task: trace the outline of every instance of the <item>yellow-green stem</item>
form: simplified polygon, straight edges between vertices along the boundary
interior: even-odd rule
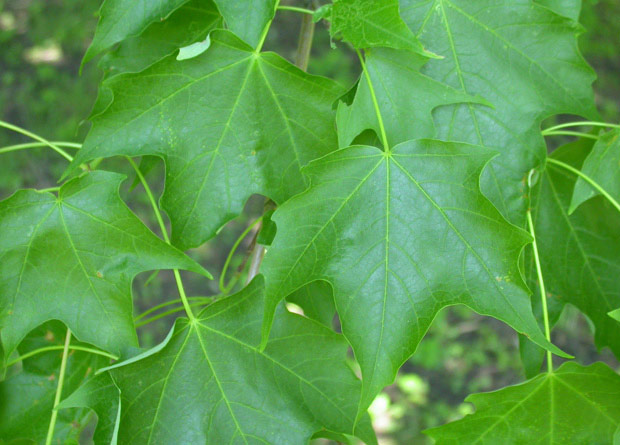
[[[60,345],[54,345],[40,348],[29,352],[18,357],[8,362],[6,365],[7,368],[15,364],[33,356],[46,352],[57,350],[64,350],[64,346]],[[79,346],[69,346],[69,350],[74,350],[86,352],[107,357],[114,360],[118,360],[118,357],[109,353],[91,348]]]
[[[0,126],[11,130],[29,137],[42,143],[51,148],[62,156],[70,162],[73,161],[73,157],[67,153],[55,144],[29,131],[17,126],[8,123],[0,120]]]
[[[167,244],[171,244],[160,210],[149,186],[138,166],[130,157],[126,157],[127,159],[134,169],[146,193],[154,212],[164,239]],[[196,320],[188,301],[178,269],[173,269],[173,272],[180,297],[188,317],[191,321]]]
[[[543,319],[546,339],[551,343],[550,325],[549,321],[546,292],[537,244],[534,226],[531,214],[531,210],[528,210],[527,215],[527,219],[529,231],[533,239],[533,243],[532,244],[538,279],[540,290],[543,313]],[[548,372],[552,374],[553,370],[552,354],[550,351],[546,351]]]
[[[61,400],[62,392],[66,370],[66,366],[70,347],[71,333],[70,329],[67,329],[61,364],[56,392],[52,412],[46,440],[46,445],[51,445],[53,439],[56,421],[57,419],[57,407]]]
[[[389,153],[390,149],[386,132],[382,116],[371,78],[366,66],[364,58],[359,50],[356,50],[358,56],[361,64],[362,69],[368,84],[369,89],[379,124],[382,142],[384,146],[384,150]]]

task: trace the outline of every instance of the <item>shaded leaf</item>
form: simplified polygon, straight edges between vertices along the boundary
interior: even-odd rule
[[[334,317],[336,312],[331,285],[325,281],[314,281],[293,292],[288,296],[286,300],[295,304],[302,308],[305,316],[317,321],[330,328],[332,328]]]
[[[41,353],[22,361],[23,370],[0,383],[0,437],[7,440],[18,439],[25,439],[44,444],[46,438],[57,387],[62,355],[62,350]],[[93,374],[96,369],[109,364],[109,359],[79,351],[71,351],[68,358],[62,394],[69,394]],[[54,320],[39,327],[30,333],[19,346],[19,352],[23,354],[43,346],[64,345],[66,326]],[[89,409],[71,409],[58,412],[54,438],[61,443],[72,440],[76,443],[80,433],[88,419]],[[72,344],[78,343],[73,339]]]
[[[465,400],[476,405],[476,412],[460,420],[425,432],[436,440],[437,445],[459,444],[523,444],[527,443],[566,444],[607,444],[612,442],[620,417],[620,377],[604,363],[598,363],[585,367],[573,362],[567,362],[552,374],[545,373],[525,383],[488,393],[471,395]]]
[[[87,342],[118,355],[137,341],[132,316],[131,283],[134,276],[143,271],[165,268],[181,268],[208,275],[204,269],[180,251],[166,244],[152,233],[127,207],[120,198],[117,191],[124,176],[114,173],[97,171],[68,182],[61,187],[58,198],[51,193],[43,193],[32,190],[22,190],[0,203],[0,223],[3,233],[0,239],[0,324],[5,357],[11,354],[17,345],[30,330],[50,319],[62,320],[79,340]]]
[[[253,47],[257,46],[266,27],[270,22],[275,14],[276,0],[214,0],[218,7],[227,24],[229,29],[239,37]]]
[[[583,173],[591,178],[616,200],[620,202],[620,128],[612,131],[600,134],[599,138],[583,163],[581,170]],[[578,178],[575,186],[574,191],[569,209],[569,213],[573,213],[578,206],[589,199],[600,194],[598,191],[582,178]]]
[[[115,44],[129,37],[138,35],[152,23],[162,21],[171,13],[188,1],[186,0],[105,0],[100,10],[100,19],[92,42],[84,56],[82,64],[86,63],[94,57]]]
[[[578,51],[577,36],[582,30],[574,21],[557,15],[552,11],[529,0],[401,0],[401,15],[427,49],[446,57],[441,60],[432,60],[421,69],[426,75],[471,95],[479,95],[492,104],[494,108],[473,104],[445,106],[436,111],[435,118],[440,138],[467,142],[489,147],[501,153],[485,170],[480,182],[483,192],[510,221],[521,226],[525,224],[525,216],[528,205],[527,175],[531,169],[544,163],[547,149],[540,134],[540,121],[550,115],[565,113],[592,117],[596,116],[591,84],[595,76]]]
[[[150,352],[110,368],[110,373],[121,391],[122,409],[119,432],[119,443],[176,443],[179,431],[183,431],[183,439],[189,443],[266,443],[305,444],[315,432],[323,429],[339,433],[352,433],[359,399],[360,383],[346,364],[347,344],[341,336],[315,322],[282,310],[276,319],[273,337],[264,352],[259,351],[261,322],[264,303],[263,279],[259,276],[243,291],[213,304],[204,310],[193,323],[179,318],[165,343]],[[376,443],[368,416],[363,415],[355,433],[369,444]]]
[[[413,51],[428,56],[432,55],[424,50],[422,45],[400,17],[398,0],[335,0],[331,9],[331,25],[330,30],[333,37],[341,39],[352,44],[355,48],[364,49],[376,47],[386,47]]]
[[[533,195],[532,210],[545,284],[549,298],[574,305],[590,318],[596,328],[595,340],[598,347],[609,346],[616,356],[620,356],[620,325],[608,316],[608,312],[620,307],[620,282],[617,278],[620,274],[620,213],[601,196],[593,198],[584,203],[570,216],[568,211],[577,175],[548,162],[547,166]],[[578,142],[563,147],[555,151],[552,156],[579,169],[588,153],[591,144]],[[535,276],[535,267],[531,264],[526,270],[533,280]]]
[[[266,276],[268,301],[264,334],[268,334],[270,312],[280,300],[309,282],[322,279],[331,282],[343,332],[351,344],[362,371],[364,389],[361,407],[367,407],[378,392],[393,380],[399,367],[414,351],[440,308],[455,304],[464,304],[482,314],[490,315],[507,323],[539,344],[549,347],[534,319],[527,290],[518,268],[518,257],[530,238],[526,233],[506,222],[479,190],[477,177],[493,153],[472,145],[417,139],[398,145],[388,154],[374,147],[355,146],[340,150],[311,163],[304,171],[311,177],[311,188],[285,203],[272,216],[278,227],[277,235],[265,258],[262,270]]]
[[[211,33],[212,44],[208,51],[193,59],[178,61],[170,56],[141,73],[113,77],[104,84],[114,93],[114,101],[104,112],[93,118],[93,127],[72,166],[100,157],[154,154],[163,158],[167,166],[166,188],[161,202],[171,218],[173,243],[182,248],[196,247],[211,237],[220,227],[240,213],[248,197],[255,193],[264,194],[279,204],[307,187],[299,167],[335,149],[336,142],[331,105],[341,92],[338,85],[327,79],[309,75],[272,53],[257,54],[227,30]]]
[[[544,6],[552,10],[558,14],[569,18],[578,22],[582,6],[582,0],[534,0],[538,4]]]
[[[94,435],[93,440],[95,444],[108,444],[115,445],[117,442],[117,427],[120,416],[120,392],[108,373],[102,373],[91,379],[82,385],[68,397],[62,401],[58,407],[61,412],[70,408],[90,408],[97,414],[98,418],[97,426]]]
[[[106,72],[107,76],[127,72],[139,72],[156,62],[173,53],[180,48],[205,39],[210,31],[221,23],[221,17],[214,3],[209,0],[191,0],[180,7],[164,20],[155,22],[150,25],[139,35],[127,38],[114,50],[104,56],[99,64]]]

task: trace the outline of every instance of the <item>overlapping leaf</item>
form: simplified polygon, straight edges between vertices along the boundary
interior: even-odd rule
[[[476,412],[457,421],[426,432],[436,440],[437,445],[462,444],[524,444],[528,443],[561,445],[568,444],[611,444],[620,419],[620,377],[606,365],[598,363],[585,367],[573,362],[567,362],[553,373],[546,373],[522,384],[502,389],[491,393],[471,395],[466,400],[476,405]]]
[[[120,443],[160,444],[178,442],[180,430],[185,442],[215,444],[230,443],[306,444],[316,431],[354,433],[371,445],[375,440],[367,414],[354,426],[360,393],[360,383],[345,363],[347,344],[341,336],[315,322],[282,310],[277,316],[272,338],[263,353],[259,351],[261,325],[264,302],[263,277],[258,277],[242,292],[212,305],[203,311],[193,323],[183,319],[178,320],[167,340],[153,351],[111,368],[109,372],[121,391],[121,414],[118,438]]]
[[[62,401],[58,408],[62,412],[71,408],[88,408],[93,410],[97,414],[98,418],[96,429],[94,433],[93,440],[95,444],[105,444],[116,445],[117,441],[117,431],[121,407],[120,392],[118,388],[114,383],[109,373],[102,373],[87,381],[68,397]]]
[[[0,438],[9,441],[18,439],[44,443],[46,437],[58,383],[62,349],[38,354],[22,362],[23,370],[0,383]],[[67,394],[73,391],[93,374],[96,369],[110,363],[109,359],[79,351],[72,351],[68,359],[64,387]],[[19,346],[19,352],[23,354],[41,347],[64,345],[66,329],[60,322],[49,322],[30,333]],[[89,409],[72,409],[59,412],[55,432],[55,438],[63,443],[68,443],[71,439],[76,443],[88,420]]]
[[[436,131],[431,112],[438,106],[466,102],[487,103],[480,98],[471,96],[422,74],[420,70],[428,59],[413,53],[389,49],[375,49],[366,53],[366,64],[388,137],[389,144],[394,145],[416,138],[435,137]],[[337,120],[339,147],[348,147],[359,134],[368,129],[374,130],[376,134],[380,134],[379,124],[366,77],[362,75],[351,105],[341,102],[338,107]]]
[[[581,171],[592,179],[598,184],[617,201],[620,203],[620,129],[601,134],[598,140],[584,162]],[[599,195],[599,192],[582,178],[578,178],[574,190],[570,206],[569,213],[573,213],[576,208],[584,202],[593,197]]]
[[[422,45],[400,17],[398,0],[335,0],[332,7],[330,31],[334,37],[342,39],[352,44],[355,48],[364,49],[376,47],[384,47],[414,51],[428,56],[432,54],[425,51]]]
[[[331,328],[336,311],[335,308],[332,289],[330,284],[325,281],[315,281],[297,290],[287,297],[287,301],[294,303],[303,309],[304,315],[325,325]]]
[[[51,319],[62,320],[79,339],[118,354],[124,349],[137,343],[132,316],[131,281],[136,274],[149,270],[165,268],[181,268],[204,274],[209,274],[186,255],[157,238],[123,203],[117,192],[123,177],[118,174],[99,171],[72,180],[62,186],[57,197],[51,193],[43,193],[32,190],[22,190],[0,203],[0,225],[2,232],[0,239],[0,322],[2,341],[6,356],[10,355],[25,335],[40,324]]]
[[[526,176],[531,169],[543,163],[546,155],[544,142],[540,135],[540,121],[551,114],[568,113],[589,117],[596,115],[591,88],[594,75],[579,53],[576,36],[582,31],[575,22],[529,0],[401,0],[401,13],[405,21],[428,49],[445,58],[440,60],[431,60],[422,70],[424,74],[469,94],[481,96],[493,104],[493,108],[472,104],[443,107],[434,114],[441,138],[468,142],[490,147],[501,152],[485,170],[481,182],[482,190],[509,220],[520,225],[524,223],[528,202]]]
[[[162,21],[171,13],[189,0],[105,0],[100,11],[100,19],[92,42],[85,54],[82,63],[86,63],[94,57],[117,43],[129,37],[138,35],[152,23]]]
[[[526,233],[507,223],[479,190],[478,179],[481,170],[492,154],[477,146],[428,140],[416,140],[399,144],[388,154],[373,147],[355,146],[340,150],[311,163],[304,172],[311,176],[312,184],[308,191],[289,200],[274,213],[273,218],[278,227],[277,235],[265,259],[263,270],[266,276],[268,302],[264,335],[269,327],[269,317],[278,301],[307,283],[320,279],[329,280],[333,286],[336,305],[343,329],[361,366],[364,388],[362,407],[368,406],[377,392],[392,381],[399,367],[414,351],[436,314],[442,307],[460,303],[504,321],[539,344],[548,346],[533,317],[528,293],[517,266],[518,256],[529,238]]]
[[[577,176],[573,173],[548,162],[546,172],[541,176],[539,188],[533,196],[532,210],[545,283],[549,297],[560,302],[574,305],[590,318],[596,328],[595,339],[599,347],[609,346],[616,355],[620,357],[620,325],[606,314],[620,306],[620,242],[620,213],[600,195],[581,204],[573,214],[569,215],[568,210]],[[589,144],[574,143],[555,151],[553,157],[579,169],[588,154]],[[530,263],[529,274],[535,278],[535,267]]]
[[[258,54],[228,31],[219,31],[211,34],[211,47],[199,57],[179,62],[172,55],[141,73],[114,77],[104,84],[114,95],[114,101],[106,110],[93,119],[93,127],[73,165],[99,157],[153,154],[163,157],[167,165],[167,183],[162,202],[172,221],[172,243],[183,248],[197,246],[214,235],[217,229],[240,212],[247,198],[254,193],[264,194],[279,203],[306,188],[300,167],[334,149],[336,142],[331,105],[340,92],[340,87],[326,79],[306,74],[273,53]]]
[[[107,54],[101,59],[100,66],[106,71],[106,75],[109,76],[125,72],[139,72],[180,48],[198,41],[204,40],[210,31],[222,21],[215,4],[210,0],[191,0],[173,12],[166,20],[153,23],[144,30],[140,35],[127,38],[113,51]]]

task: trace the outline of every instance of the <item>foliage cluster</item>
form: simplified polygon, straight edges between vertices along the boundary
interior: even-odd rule
[[[367,408],[415,351],[441,308],[460,304],[504,322],[518,333],[527,382],[492,393],[470,396],[476,413],[427,433],[439,443],[522,443],[545,438],[551,443],[612,443],[620,420],[620,377],[602,362],[585,367],[571,360],[555,370],[552,355],[573,358],[551,343],[551,330],[568,303],[587,316],[595,328],[595,343],[619,356],[620,248],[620,126],[600,121],[591,86],[595,75],[578,51],[580,1],[338,0],[315,11],[282,5],[278,1],[170,0],[159,3],[107,0],[83,64],[98,56],[105,73],[91,117],[92,127],[83,144],[53,142],[5,122],[0,125],[33,138],[35,142],[2,148],[2,153],[46,145],[71,162],[58,187],[20,190],[0,203],[0,323],[5,379],[1,384],[0,437],[44,442],[76,440],[93,411],[99,419],[93,440],[104,443],[217,443],[226,442],[305,443],[312,438],[376,443]],[[253,230],[258,235],[245,272],[229,273],[229,260],[220,273],[218,297],[187,297],[179,269],[210,278],[211,274],[182,251],[206,245],[257,193],[267,198],[262,214],[239,238]],[[348,91],[335,81],[306,73],[314,19],[327,21],[338,52],[353,46],[362,71]],[[133,316],[131,284],[136,274],[172,269],[180,298]],[[160,239],[129,210],[119,194],[123,176],[98,168],[103,159],[118,157],[132,167],[157,220]],[[295,66],[277,54],[262,51],[276,12],[305,14]],[[149,315],[169,305],[174,313],[184,312],[161,345],[140,350],[135,327],[157,319]],[[166,187],[158,204],[145,177],[163,159]],[[588,119],[540,128],[547,119],[564,113]],[[548,155],[547,140],[565,135],[579,138]],[[163,220],[162,208],[171,221],[171,236]]]

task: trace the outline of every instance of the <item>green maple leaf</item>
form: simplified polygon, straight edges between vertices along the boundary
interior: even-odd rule
[[[71,408],[86,408],[91,409],[97,414],[98,420],[96,429],[94,433],[93,441],[97,444],[107,444],[116,445],[117,441],[117,427],[121,412],[120,409],[121,405],[120,392],[118,388],[114,383],[109,373],[102,373],[97,375],[83,384],[68,397],[61,402],[58,407],[60,413]]]
[[[166,20],[153,23],[146,28],[140,35],[124,39],[117,48],[104,56],[99,64],[106,72],[107,76],[127,72],[139,72],[161,59],[173,53],[180,48],[205,39],[209,32],[221,22],[219,13],[214,3],[208,0],[191,0],[173,12]]]
[[[489,147],[502,153],[485,169],[481,182],[482,190],[511,222],[523,226],[528,205],[527,175],[531,169],[544,163],[547,149],[540,134],[540,122],[550,115],[566,113],[590,117],[596,116],[591,84],[595,76],[578,51],[577,36],[582,30],[573,20],[557,15],[549,9],[527,0],[401,0],[401,15],[423,44],[432,51],[445,57],[441,60],[432,60],[421,69],[424,74],[469,94],[484,97],[493,107],[471,104],[441,107],[434,114],[441,139],[462,141]]]
[[[218,7],[227,24],[229,29],[254,48],[259,44],[263,33],[275,14],[276,0],[214,0]]]
[[[546,290],[551,299],[561,304],[569,303],[577,307],[590,318],[596,328],[595,340],[598,347],[609,346],[616,355],[620,357],[620,325],[606,314],[620,306],[620,282],[617,278],[620,272],[620,214],[602,195],[582,203],[572,215],[568,212],[577,176],[566,169],[548,162],[546,168],[533,195],[532,211]],[[579,169],[588,154],[591,144],[578,142],[563,147],[555,151],[552,157]],[[533,264],[528,271],[530,277],[535,277],[536,272]]]
[[[460,444],[512,444],[541,443],[558,445],[569,444],[611,444],[620,419],[620,377],[604,363],[598,363],[585,367],[573,362],[568,362],[552,373],[546,373],[524,383],[489,393],[471,395],[465,400],[476,405],[476,412],[458,421],[426,431],[439,445]]]
[[[429,59],[416,54],[392,49],[375,49],[366,53],[366,65],[383,119],[390,146],[416,138],[435,137],[436,131],[431,112],[439,106],[461,102],[486,103],[482,98],[471,96],[424,75],[419,71]],[[359,134],[368,129],[374,130],[377,135],[381,133],[367,79],[363,75],[355,92],[355,96],[350,105],[340,101],[337,116],[339,147],[348,147]]]
[[[307,187],[299,169],[306,163],[333,150],[336,142],[331,105],[341,92],[340,87],[328,79],[308,75],[273,53],[257,53],[227,30],[211,33],[211,47],[198,57],[178,62],[172,55],[140,73],[112,77],[104,85],[115,95],[112,104],[103,112],[93,118],[93,127],[72,165],[76,166],[83,162],[99,157],[154,154],[163,158],[167,166],[166,189],[161,202],[171,218],[173,244],[183,248],[198,246],[211,237],[225,223],[239,214],[248,197],[255,193],[264,194],[279,204]]]
[[[335,0],[331,10],[331,25],[330,30],[333,37],[338,38],[350,43],[356,48],[363,49],[375,47],[386,47],[413,51],[428,56],[435,56],[426,51],[416,37],[407,26],[400,16],[398,0]]]
[[[127,346],[138,344],[132,317],[131,284],[133,277],[140,272],[164,268],[181,268],[208,275],[204,269],[180,251],[166,244],[152,233],[123,203],[117,191],[124,176],[114,173],[99,171],[72,180],[62,186],[57,197],[51,193],[43,193],[32,190],[22,190],[0,203],[0,223],[3,235],[0,239],[0,325],[5,357],[9,356],[28,331],[50,319],[62,320],[71,329],[77,338],[119,355]]]
[[[109,368],[109,372],[121,392],[122,411],[118,433],[119,443],[173,443],[178,441],[178,432],[183,431],[183,439],[189,443],[251,443],[298,444],[307,443],[315,432],[353,433],[361,384],[346,363],[347,342],[341,336],[315,322],[282,310],[276,319],[273,336],[264,352],[259,351],[264,295],[263,279],[259,276],[244,291],[208,306],[194,321],[179,318],[167,339],[159,346],[145,354]],[[369,444],[376,443],[369,420],[366,414],[354,432]]]
[[[23,369],[0,383],[0,438],[7,440],[20,439],[44,444],[54,403],[63,349],[38,354],[22,361]],[[109,364],[109,359],[81,351],[72,351],[68,359],[64,384],[65,393],[70,393],[91,377],[95,369]],[[23,354],[41,347],[60,346],[64,344],[66,329],[62,323],[53,320],[39,327],[30,333],[19,346],[18,351]],[[72,439],[76,443],[83,428],[88,421],[88,409],[72,409],[59,412],[55,430],[55,438],[66,443]]]
[[[129,37],[139,35],[152,23],[162,21],[178,8],[188,1],[186,0],[105,0],[99,12],[100,18],[92,42],[84,56],[82,64],[87,62],[100,53]]]
[[[472,145],[428,140],[415,140],[400,144],[387,154],[374,147],[354,146],[340,150],[311,163],[304,171],[311,177],[311,188],[285,203],[272,216],[279,229],[262,268],[266,277],[268,302],[263,335],[268,334],[271,311],[280,300],[309,282],[322,279],[331,282],[344,334],[351,344],[362,371],[364,389],[361,407],[365,408],[382,388],[391,382],[401,364],[411,356],[439,310],[447,305],[464,304],[476,311],[502,320],[540,345],[550,346],[543,337],[533,316],[527,289],[517,266],[519,254],[530,239],[526,233],[506,222],[495,208],[479,191],[478,178],[483,167],[492,156],[489,151]]]
[[[613,198],[620,202],[620,128],[600,135],[592,150],[583,163],[581,171],[591,178],[603,188]],[[591,198],[600,194],[599,192],[582,178],[578,178],[574,190],[569,210],[569,213],[573,213],[578,206]]]

